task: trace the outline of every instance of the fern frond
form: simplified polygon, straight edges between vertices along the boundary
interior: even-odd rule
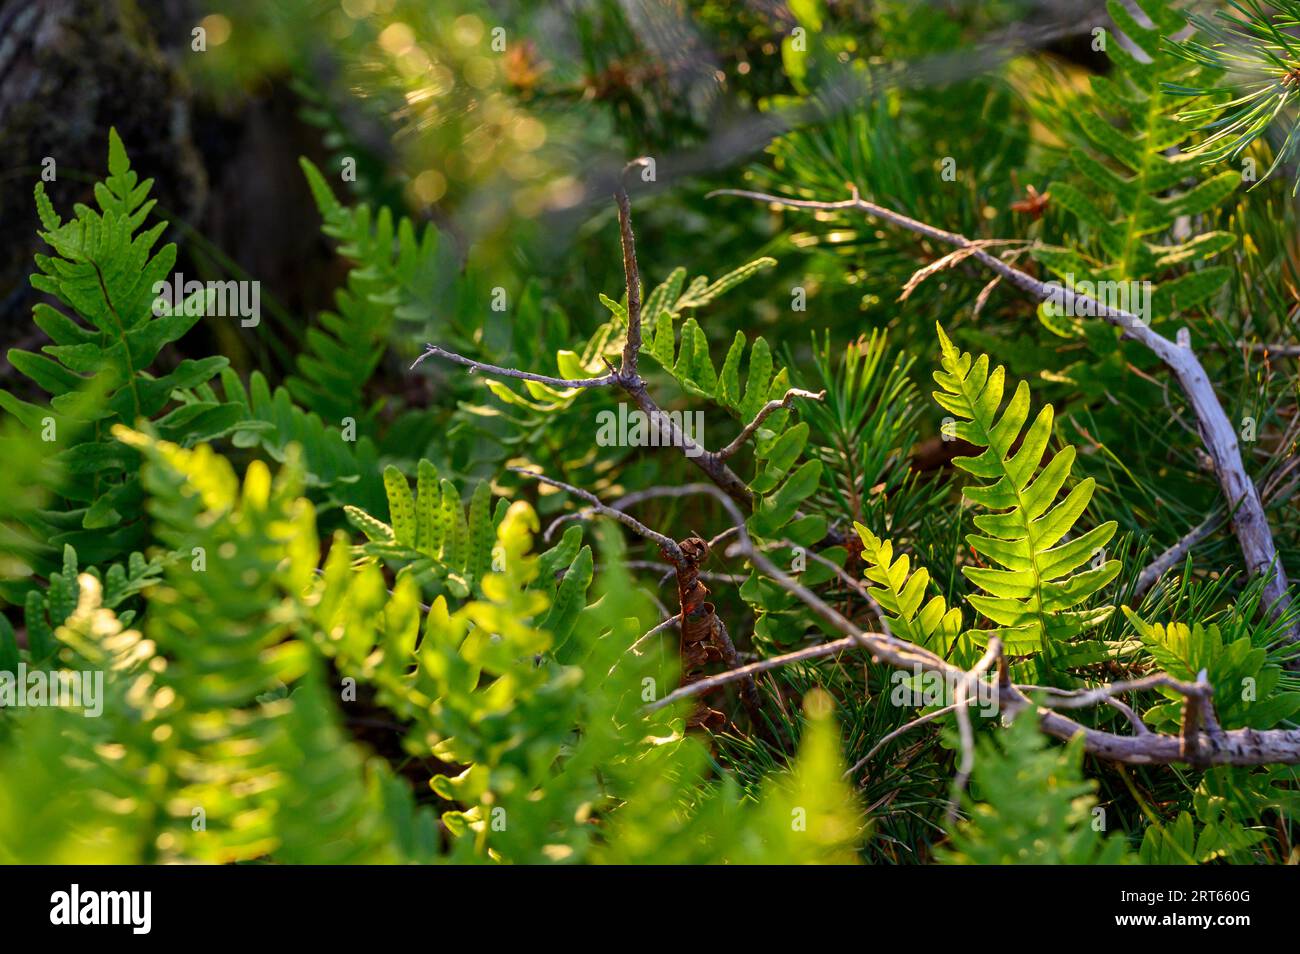
[[[935,595],[926,602],[925,598],[929,582],[929,572],[922,566],[912,572],[909,557],[902,553],[895,560],[892,542],[876,537],[865,525],[855,522],[854,527],[863,544],[862,555],[866,565],[865,577],[876,585],[868,588],[887,615],[886,619],[894,635],[934,651],[946,657],[962,632],[963,622],[961,610],[957,607],[949,608],[942,595]]]
[[[326,491],[334,503],[348,504],[369,510],[378,508],[384,500],[383,482],[379,477],[378,450],[371,439],[348,428],[346,421],[339,426],[328,424],[317,414],[298,408],[285,387],[272,388],[262,372],[254,371],[250,376],[247,389],[234,371],[224,368],[219,378],[226,398],[240,409],[242,430],[231,439],[235,447],[258,447],[274,461],[283,462],[288,458],[291,446],[298,448],[306,486]]]
[[[30,661],[40,663],[49,659],[56,647],[55,633],[74,612],[84,587],[79,581],[78,556],[72,545],[65,545],[62,571],[50,574],[45,590],[30,590],[26,598],[24,620],[27,629]],[[127,599],[156,584],[165,568],[181,557],[178,553],[164,554],[147,560],[139,551],[131,554],[126,564],[114,563],[102,574],[94,567],[87,572],[103,585],[99,604],[108,609],[115,609]],[[118,614],[117,618],[123,626],[129,626],[134,618],[134,611],[128,610]]]
[[[1121,836],[1104,837],[1103,828],[1094,824],[1096,782],[1082,777],[1083,736],[1078,736],[1062,750],[1052,747],[1031,713],[1017,718],[1007,731],[981,741],[972,779],[972,789],[980,799],[965,798],[969,816],[952,831],[950,845],[939,853],[941,862],[949,864],[1117,864],[1131,862]]]
[[[1171,822],[1153,825],[1145,831],[1139,851],[1139,859],[1143,865],[1199,865],[1237,858],[1267,837],[1264,832],[1245,828],[1230,818],[1201,823],[1194,819],[1191,813],[1183,811]]]
[[[316,581],[319,550],[312,504],[300,496],[303,481],[292,458],[276,480],[263,463],[254,461],[241,484],[226,461],[204,445],[190,451],[119,427],[118,436],[144,452],[149,462],[144,473],[160,538],[210,554],[201,570],[172,568],[162,586],[151,592],[146,632],[167,662],[157,679],[156,720],[168,726],[157,761],[168,772],[168,793],[158,812],[168,830],[167,849],[183,858],[232,861],[269,856],[299,862],[406,860],[395,847],[390,820],[392,792],[384,796],[382,780],[343,736],[306,639],[313,609],[304,601]]]
[[[1057,503],[1057,496],[1068,480],[1076,451],[1069,445],[1045,459],[1052,434],[1053,407],[1046,405],[1025,431],[1030,408],[1029,387],[1023,380],[1003,407],[1005,368],[990,368],[987,356],[975,358],[959,351],[939,327],[942,369],[933,374],[941,389],[932,396],[957,419],[952,434],[984,450],[978,457],[955,457],[953,465],[988,483],[967,484],[965,497],[991,512],[974,517],[975,526],[983,533],[966,537],[976,555],[999,567],[963,567],[963,574],[986,593],[969,597],[972,606],[995,623],[1010,653],[1028,653],[1048,649],[1105,620],[1113,608],[1079,609],[1120,572],[1118,560],[1096,560],[1092,569],[1077,571],[1100,554],[1117,529],[1112,520],[1070,539],[1071,531],[1091,499],[1096,483],[1091,477],[1078,483]]]
[[[169,373],[158,378],[147,371],[163,348],[183,337],[204,314],[201,307],[158,307],[156,286],[166,284],[177,254],[172,243],[154,251],[167,223],[142,228],[155,203],[148,198],[153,180],[139,181],[115,130],[109,130],[109,176],[94,189],[98,210],[78,204],[74,218],[63,221],[44,194],[43,182],[36,186],[36,201],[43,228],[40,235],[56,254],[36,256],[38,271],[31,279],[33,287],[56,298],[64,309],[38,304],[33,311],[34,322],[51,339],[40,354],[14,349],[7,354],[13,366],[51,396],[49,409],[39,408],[0,390],[0,406],[37,432],[46,418],[75,433],[55,461],[66,476],[54,490],[68,502],[65,510],[37,517],[30,529],[58,551],[71,544],[88,563],[104,563],[144,546],[148,537],[139,516],[138,456],[129,448],[107,438],[112,425],[151,419],[159,432],[180,443],[191,444],[230,432],[239,422],[239,409],[228,402],[200,399],[194,393],[229,363],[222,357],[183,360]],[[101,389],[100,399],[85,407],[76,396],[89,388]]]
[[[1300,712],[1300,692],[1284,690],[1282,685],[1283,667],[1269,659],[1268,650],[1255,644],[1246,634],[1228,643],[1218,625],[1195,621],[1190,625],[1178,622],[1148,624],[1127,607],[1123,607],[1125,615],[1136,630],[1156,666],[1177,679],[1196,683],[1202,672],[1214,690],[1213,700],[1220,723],[1226,728],[1269,729]],[[1181,722],[1182,696],[1167,688],[1161,688],[1168,701],[1149,708],[1143,717],[1156,731],[1176,731]]]
[[[1091,78],[1093,104],[1067,99],[1045,109],[1041,118],[1066,131],[1075,178],[1050,182],[1051,200],[1079,221],[1073,248],[1041,247],[1033,255],[1064,282],[1152,282],[1150,321],[1188,310],[1205,302],[1227,282],[1231,268],[1202,264],[1233,245],[1233,235],[1220,231],[1202,231],[1190,238],[1179,237],[1176,222],[1210,214],[1235,193],[1242,175],[1233,169],[1206,176],[1194,155],[1174,149],[1186,138],[1186,128],[1177,118],[1180,102],[1170,91],[1174,83],[1191,81],[1186,61],[1161,46],[1161,36],[1177,33],[1185,24],[1182,15],[1165,0],[1139,0],[1138,5],[1155,26],[1143,27],[1119,0],[1108,0],[1107,8],[1116,25],[1145,57],[1130,53],[1118,37],[1110,37],[1105,50],[1114,67],[1110,76]],[[1078,337],[1087,332],[1095,350],[1103,354],[1114,350],[1117,333],[1109,328],[1089,328],[1100,323],[1048,317],[1040,308],[1040,316],[1055,333]],[[1170,276],[1167,269],[1178,264],[1183,274]]]
[[[773,258],[760,258],[736,269],[710,284],[706,276],[698,276],[684,292],[685,269],[675,269],[666,280],[650,292],[643,307],[644,339],[642,353],[650,355],[676,379],[688,393],[713,400],[746,419],[753,417],[775,389],[770,349],[762,338],[755,339],[750,358],[748,384],[742,398],[739,379],[739,366],[745,347],[745,337],[738,332],[725,358],[721,379],[710,357],[708,338],[694,316],[687,316],[680,329],[680,347],[676,323],[690,310],[705,306],[746,280],[776,264]],[[782,390],[789,385],[787,375]]]

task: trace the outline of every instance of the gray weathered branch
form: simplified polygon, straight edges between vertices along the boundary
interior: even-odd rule
[[[987,252],[982,245],[959,234],[942,230],[863,199],[854,186],[849,199],[838,201],[797,200],[748,190],[719,190],[709,195],[734,195],[787,207],[820,210],[858,211],[943,244],[969,251],[964,257],[977,261],[1038,301],[1058,298],[1072,313],[1094,315],[1123,330],[1125,336],[1144,344],[1174,373],[1196,415],[1202,439],[1230,511],[1234,511],[1233,528],[1250,574],[1268,576],[1263,592],[1264,600],[1274,614],[1284,613],[1289,605],[1287,576],[1278,555],[1257,488],[1245,469],[1235,431],[1216,395],[1204,369],[1190,346],[1190,335],[1182,328],[1174,342],[1153,330],[1138,316],[1067,288],[1055,288]],[[1293,623],[1288,629],[1288,641],[1300,641],[1300,627]]]
[[[1200,679],[1196,684],[1183,683],[1162,673],[1134,683],[1139,690],[1163,686],[1187,692],[1189,715],[1200,720],[1199,726],[1187,718],[1182,735],[1171,735],[1139,730],[1131,737],[1089,727],[1054,710],[1050,704],[1032,699],[1027,693],[1040,691],[1040,687],[1020,687],[1000,678],[996,697],[999,712],[1011,717],[1028,708],[1036,713],[1041,730],[1064,741],[1082,734],[1086,751],[1099,757],[1129,764],[1257,765],[1270,764],[1300,764],[1300,729],[1220,729],[1212,713],[1210,686]],[[909,670],[918,669],[942,674],[946,684],[959,685],[971,674],[922,647],[893,636],[863,631],[815,594],[780,570],[754,545],[745,528],[743,516],[733,501],[712,485],[697,484],[700,491],[716,498],[737,528],[736,535],[741,551],[767,577],[806,604],[816,615],[847,637],[709,677],[711,683],[698,682],[674,694],[679,699],[757,672],[854,648],[866,650],[874,661]],[[1091,694],[1090,701],[1104,701],[1116,689],[1100,687],[1083,692]]]

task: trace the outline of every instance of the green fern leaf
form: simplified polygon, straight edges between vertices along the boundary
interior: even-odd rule
[[[876,536],[864,525],[855,522],[854,526],[863,544],[862,556],[867,565],[864,576],[877,585],[868,588],[887,615],[886,619],[894,635],[934,651],[946,657],[962,633],[963,620],[960,608],[949,608],[942,595],[936,595],[925,602],[930,573],[922,566],[911,572],[909,557],[903,553],[895,559],[892,543]]]
[[[1052,432],[1052,406],[1046,405],[1023,434],[1030,407],[1029,388],[1023,381],[1003,407],[1005,371],[1001,366],[990,370],[988,357],[961,353],[939,327],[942,369],[933,375],[941,390],[934,392],[935,401],[957,418],[954,435],[986,450],[978,456],[954,458],[957,467],[988,483],[967,484],[965,497],[991,511],[974,519],[981,534],[966,537],[976,554],[998,567],[962,567],[963,574],[988,594],[970,596],[970,604],[995,623],[1010,652],[1029,653],[1070,638],[1106,619],[1112,607],[1087,610],[1078,608],[1118,575],[1119,561],[1098,559],[1117,527],[1109,521],[1071,539],[1067,538],[1092,497],[1095,482],[1090,478],[1080,482],[1058,503],[1056,498],[1068,479],[1075,452],[1069,445],[1044,462]],[[1077,572],[1092,559],[1094,567]]]

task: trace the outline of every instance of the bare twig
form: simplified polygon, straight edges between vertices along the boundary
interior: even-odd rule
[[[1168,570],[1182,562],[1192,548],[1215,532],[1224,523],[1224,516],[1216,510],[1152,561],[1140,574],[1133,590],[1133,599],[1140,600]]]
[[[668,564],[651,561],[630,560],[621,562],[623,566],[629,569],[651,570],[662,573],[671,574],[675,569]],[[719,582],[731,584],[741,584],[748,578],[742,575],[700,570],[699,574],[700,578],[715,582]]]
[[[565,379],[480,362],[431,344],[412,366],[416,366],[427,357],[438,357],[496,376],[537,382],[561,389],[589,388],[616,385],[626,393],[651,422],[668,435],[668,443],[682,452],[686,458],[735,501],[747,507],[752,506],[753,496],[745,482],[727,465],[722,457],[694,441],[671,417],[663,412],[651,397],[637,367],[637,360],[642,340],[640,282],[628,196],[620,181],[616,191],[628,302],[628,330],[620,368],[616,370],[611,366],[608,374],[593,378]],[[638,165],[642,160],[634,160],[623,172]]]
[[[1001,245],[1020,244],[1024,240],[975,240],[934,261],[913,273],[903,287],[898,299],[899,302],[906,301],[917,287],[934,274],[955,267],[976,251]],[[991,284],[985,289],[991,289]]]
[[[607,504],[608,508],[621,510],[652,499],[698,495],[702,492],[700,484],[692,483],[683,485],[663,485],[651,487],[625,495]],[[545,540],[550,541],[555,530],[565,522],[588,519],[592,512],[591,508],[584,508],[578,511],[561,514],[548,526],[543,536]],[[734,527],[726,530],[708,543],[710,550],[721,540],[734,533]]]
[[[1007,679],[1006,659],[999,658],[995,639],[976,668],[966,672],[929,650],[887,633],[864,632],[805,586],[782,571],[752,543],[740,507],[753,503],[749,490],[720,457],[691,442],[677,429],[678,446],[703,451],[692,459],[714,482],[676,489],[681,493],[703,493],[714,497],[728,514],[741,552],[768,578],[806,605],[844,638],[702,678],[652,705],[652,709],[782,665],[857,648],[866,650],[873,660],[898,668],[932,671],[959,682],[958,718],[969,721],[965,703],[973,680],[997,658],[1001,675],[998,696],[999,711],[1012,716],[1024,708],[1033,708],[1043,731],[1062,740],[1083,735],[1085,750],[1097,756],[1133,764],[1300,764],[1300,730],[1221,730],[1210,704],[1210,688],[1202,673],[1188,702],[1180,736],[1140,731],[1129,737],[1090,728],[1032,699]],[[1274,606],[1282,606],[1286,583],[1254,485],[1245,474],[1231,427],[1183,333],[1176,344],[1151,331],[1137,317],[1066,289],[1065,303],[1079,302],[1152,349],[1176,373],[1195,410],[1226,497],[1240,506],[1235,529],[1252,572],[1274,571],[1264,595],[1282,586]],[[564,388],[619,384],[653,420],[665,416],[650,398],[633,362],[601,378],[568,381],[476,362],[431,346],[426,355],[444,357],[475,369]],[[860,200],[855,189],[852,199],[842,203],[803,202],[755,193],[734,193],[764,200],[811,208],[855,208],[935,240],[964,248],[970,241]],[[579,488],[523,469],[516,472],[579,496],[597,512],[615,519],[657,544],[669,559],[684,560],[681,545]],[[979,248],[969,254],[1015,286],[1042,299],[1052,293],[1045,284]],[[637,286],[634,247],[626,245],[625,265],[630,283]],[[963,783],[970,770],[965,756],[957,780]],[[620,205],[621,223],[631,230],[626,206]],[[963,732],[963,753],[969,752],[969,731]],[[691,540],[707,551],[706,541]],[[1178,682],[1164,675],[1167,686]],[[1107,693],[1101,700],[1114,704]],[[685,630],[685,613],[679,618]]]
[[[739,689],[741,700],[756,727],[760,725],[761,702],[755,680],[751,677],[742,678]],[[715,615],[717,637],[726,663],[734,671],[739,661],[738,654],[722,619]]]
[[[647,642],[657,635],[671,627],[680,625],[680,615],[674,615],[666,619],[652,628],[640,637],[629,646],[627,651],[635,655],[640,655],[640,648]]]
[[[509,470],[515,473],[563,490],[588,502],[594,511],[622,523],[644,538],[652,541],[668,552],[680,556],[681,552],[676,541],[648,527],[625,512],[606,506],[592,493],[536,472],[511,466]]]
[[[823,400],[826,394],[825,390],[816,393],[796,388],[790,388],[782,398],[769,401],[759,410],[755,416],[730,443],[716,453],[718,459],[726,459],[738,452],[769,416],[779,409],[789,408],[795,398],[801,398],[819,401]]]
[[[1045,692],[1058,698],[1050,704],[1055,708],[1084,708],[1108,701],[1117,694],[1163,688],[1168,688],[1184,696],[1200,696],[1203,692],[1203,686],[1178,680],[1164,673],[1157,673],[1142,678],[1107,684],[1086,689],[1066,690],[1055,687],[1023,684],[1014,687],[1021,692]]]
[[[734,195],[786,207],[819,210],[858,211],[943,244],[970,251],[968,256],[1039,301],[1058,300],[1072,313],[1097,316],[1122,330],[1125,336],[1143,344],[1174,372],[1198,420],[1200,433],[1229,508],[1235,510],[1234,527],[1249,573],[1267,576],[1262,596],[1275,614],[1283,614],[1289,605],[1286,571],[1280,562],[1258,491],[1245,469],[1234,428],[1217,398],[1205,370],[1190,347],[1190,335],[1182,328],[1174,342],[1156,332],[1137,316],[1066,288],[1052,286],[989,253],[975,242],[959,234],[943,230],[862,199],[856,187],[851,185],[851,198],[832,202],[794,199],[746,190],[718,190],[709,195]],[[1289,627],[1288,641],[1300,641],[1300,625],[1293,623]]]
[[[957,718],[962,753],[957,773],[953,782],[953,791],[948,810],[949,823],[955,822],[959,807],[960,797],[970,777],[975,762],[975,745],[968,704],[970,690],[982,674],[1000,659],[1002,647],[1001,639],[995,636],[990,638],[985,654],[968,672],[964,673],[957,684],[955,713]]]
[[[708,450],[685,433],[673,418],[662,411],[650,396],[644,382],[638,377],[634,380],[621,382],[627,393],[651,422],[661,428],[660,433],[667,432],[670,444],[680,449],[689,461],[698,468],[733,500],[747,507],[752,506],[753,496],[745,482],[715,453]]]
[[[848,778],[854,776],[867,762],[890,742],[913,729],[943,716],[955,710],[959,704],[955,702],[947,706],[928,712],[917,718],[910,721],[881,737],[873,747],[857,762],[843,773],[842,778]],[[968,699],[965,704],[969,704],[972,700]]]
[[[652,712],[684,699],[714,690],[740,679],[750,678],[759,673],[794,663],[836,654],[857,648],[857,642],[852,636],[816,645],[759,661],[698,680],[674,691],[646,707],[645,712]]]
[[[473,371],[482,371],[497,376],[537,382],[559,389],[575,389],[607,386],[617,383],[617,375],[613,373],[594,378],[576,379],[564,379],[483,363],[428,343],[424,353],[419,356],[411,367],[417,367],[425,358],[432,357],[442,358],[468,367]]]
[[[635,239],[631,224],[630,201],[627,193],[621,185],[616,194],[628,303],[628,327],[619,374],[621,379],[630,380],[638,375],[637,363],[642,340],[640,283],[638,266],[635,249]]]
[[[804,549],[804,555],[834,571],[837,577],[846,585],[860,595],[870,608],[875,616],[882,632],[892,637],[892,632],[887,621],[884,610],[874,596],[861,580],[854,578],[835,562],[824,556],[808,549]],[[792,541],[782,540],[776,545],[787,547],[797,547]]]
[[[1218,530],[1226,521],[1221,504],[1201,522],[1153,560],[1140,574],[1133,591],[1133,599],[1141,599],[1162,576],[1185,558],[1191,549]],[[1271,474],[1260,489],[1260,497],[1264,504],[1271,504],[1277,500],[1289,500],[1294,487],[1279,488],[1280,483],[1290,471],[1300,466],[1300,457],[1296,457]],[[1281,443],[1288,444],[1295,438],[1289,431]]]

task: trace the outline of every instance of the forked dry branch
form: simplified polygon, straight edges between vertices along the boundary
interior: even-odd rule
[[[1202,438],[1232,517],[1232,525],[1249,573],[1266,577],[1263,596],[1272,613],[1280,615],[1289,609],[1287,576],[1277,553],[1258,489],[1244,468],[1236,433],[1192,347],[1187,329],[1180,329],[1174,342],[1156,332],[1138,316],[1067,288],[1057,289],[986,251],[987,242],[980,242],[934,227],[861,198],[857,187],[850,184],[851,198],[837,201],[802,200],[745,190],[716,190],[711,196],[728,195],[766,202],[780,207],[827,211],[856,211],[960,250],[962,260],[975,260],[1040,302],[1056,298],[1073,314],[1094,315],[1123,330],[1124,336],[1144,344],[1175,374],[1196,416]],[[1288,626],[1288,640],[1300,642],[1300,623]],[[937,262],[920,269],[919,277],[936,270]],[[951,264],[955,257],[951,254],[938,260]]]
[[[785,573],[752,541],[741,505],[750,505],[753,496],[717,453],[706,451],[693,461],[714,481],[663,489],[675,496],[702,494],[716,499],[732,525],[714,540],[735,536],[729,549],[802,603],[831,628],[845,636],[711,675],[702,675],[693,659],[684,658],[685,684],[647,707],[649,712],[742,681],[747,704],[759,705],[753,677],[774,668],[860,650],[877,662],[901,669],[937,673],[957,689],[955,704],[912,721],[880,740],[855,771],[892,738],[950,711],[957,715],[962,752],[954,789],[962,788],[973,764],[973,734],[970,718],[971,691],[984,672],[997,668],[996,711],[1004,720],[1032,708],[1044,733],[1066,741],[1082,734],[1084,750],[1100,758],[1131,764],[1241,765],[1300,764],[1300,730],[1223,730],[1214,712],[1212,689],[1203,674],[1194,684],[1160,673],[1077,691],[1011,682],[1008,659],[997,636],[990,637],[983,657],[969,669],[960,668],[928,649],[885,632],[866,632],[802,583]],[[1254,572],[1273,571],[1268,590],[1275,612],[1284,604],[1286,581],[1277,560],[1257,490],[1244,471],[1234,434],[1200,364],[1184,339],[1176,344],[1150,330],[1132,314],[1091,302],[1097,313],[1152,349],[1176,372],[1195,409],[1224,490],[1238,505],[1233,526]],[[639,282],[627,197],[618,196],[629,304],[629,330],[621,367],[602,377],[579,383],[488,365],[430,346],[425,356],[442,357],[490,374],[541,381],[557,387],[619,385],[652,415],[668,420],[649,396],[636,364],[641,334]],[[532,471],[515,470],[585,500],[590,511],[616,520],[657,545],[675,567],[698,562],[710,543],[694,537],[680,543],[584,490]],[[968,248],[975,243],[861,200],[857,193],[843,202],[821,203],[729,190],[733,194],[803,208],[860,210],[947,244]],[[1163,688],[1184,698],[1179,734],[1153,733],[1118,695]],[[682,629],[684,657],[689,653],[688,632],[698,639],[706,622],[710,645],[722,627],[710,602],[705,610],[688,573],[677,573],[690,592],[681,595],[682,613],[660,623],[637,641],[638,645],[675,623]],[[1089,727],[1056,710],[1109,704],[1125,715],[1135,732],[1125,735]],[[1052,292],[1045,284],[976,247],[968,254],[1020,288],[1044,300]],[[786,396],[817,397],[807,392]],[[1254,517],[1241,515],[1252,506]],[[757,428],[747,426],[741,437]]]

